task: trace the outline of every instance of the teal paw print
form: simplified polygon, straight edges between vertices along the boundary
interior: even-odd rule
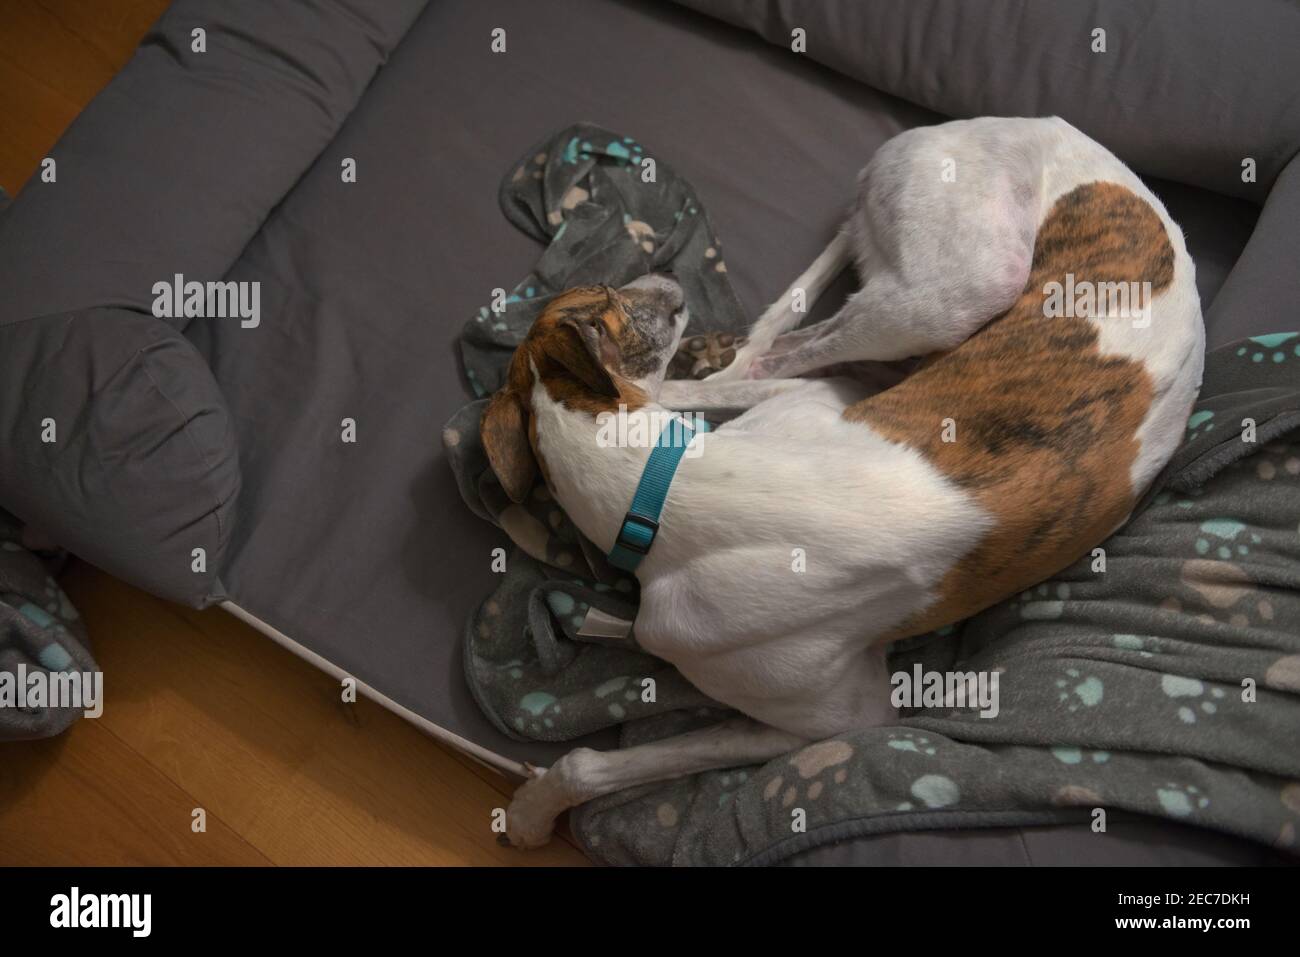
[[[1057,679],[1055,683],[1059,693],[1058,700],[1067,704],[1069,712],[1076,712],[1081,707],[1094,707],[1102,701],[1104,688],[1102,681],[1094,676],[1085,676],[1077,669],[1070,668],[1065,673],[1066,677]]]
[[[1194,545],[1199,556],[1208,556],[1212,551],[1219,559],[1228,560],[1238,556],[1245,556],[1249,554],[1251,545],[1258,545],[1263,539],[1256,533],[1246,534],[1247,526],[1242,522],[1229,518],[1219,518],[1203,522],[1198,529],[1202,533]]]
[[[909,811],[919,806],[929,809],[934,809],[952,806],[959,803],[961,794],[958,784],[950,778],[937,774],[927,774],[915,779],[910,788],[910,792],[917,803],[906,801],[897,805],[896,810]]]
[[[1186,699],[1177,709],[1179,720],[1186,724],[1195,724],[1198,719],[1198,712],[1202,716],[1212,716],[1218,711],[1218,702],[1225,698],[1225,691],[1218,687],[1209,687],[1207,696],[1207,687],[1201,680],[1173,674],[1166,674],[1161,677],[1161,689],[1167,697],[1175,700]]]
[[[1249,341],[1250,345],[1243,345],[1235,352],[1238,357],[1247,358],[1254,363],[1262,363],[1266,362],[1279,363],[1285,362],[1289,355],[1300,356],[1300,343],[1290,346],[1290,341],[1297,338],[1300,333],[1290,332],[1251,337]]]
[[[1197,810],[1204,809],[1210,805],[1210,799],[1203,795],[1195,785],[1181,785],[1167,781],[1164,786],[1156,790],[1156,797],[1164,812],[1173,817],[1185,818],[1190,816]]]
[[[523,695],[518,704],[519,711],[514,718],[514,726],[519,732],[530,731],[537,734],[543,727],[550,728],[554,726],[554,717],[562,713],[562,707],[554,695],[544,691],[534,691]]]
[[[1097,764],[1104,764],[1111,758],[1110,752],[1102,750],[1089,752],[1084,749],[1069,747],[1057,747],[1050,749],[1053,756],[1062,763],[1068,765],[1078,765],[1084,763],[1086,758]]]
[[[896,735],[891,734],[887,746],[896,750],[905,751],[934,756],[937,751],[928,738],[907,733]]]
[[[623,702],[630,704],[636,702],[639,697],[638,689],[640,682],[629,676],[616,676],[605,681],[594,690],[595,697],[603,701],[607,700],[607,710],[611,717],[617,720],[623,720],[627,715],[627,710]]]
[[[1148,642],[1154,642],[1158,640],[1147,636],[1128,634],[1113,634],[1110,641],[1114,647],[1127,651],[1136,651],[1141,657],[1148,658],[1153,657],[1154,653],[1150,650],[1146,650]]]
[[[644,149],[630,137],[624,137],[622,141],[612,140],[602,146],[594,144],[588,140],[581,140],[577,137],[573,137],[566,146],[562,155],[562,162],[572,165],[581,160],[590,160],[595,153],[600,153],[612,159],[620,166],[640,161]]]
[[[717,799],[717,806],[720,810],[726,806],[740,787],[748,781],[749,777],[748,773],[744,770],[731,774],[725,774],[717,781],[720,789]]]
[[[1195,412],[1189,417],[1187,425],[1188,440],[1195,439],[1213,430],[1215,426],[1213,420],[1215,412],[1207,410]]]
[[[584,622],[590,606],[585,602],[579,601],[566,592],[558,591],[547,592],[547,604],[556,617],[562,624],[566,623],[576,630],[581,628]]]

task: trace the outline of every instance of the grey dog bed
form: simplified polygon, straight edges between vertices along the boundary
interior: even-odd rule
[[[571,745],[511,740],[480,713],[463,681],[458,639],[494,579],[490,553],[509,542],[462,507],[437,431],[471,393],[458,368],[455,339],[465,321],[534,266],[539,245],[504,221],[496,205],[498,179],[527,146],[582,118],[628,134],[664,156],[706,202],[740,303],[751,316],[815,256],[840,217],[858,167],[892,134],[951,116],[1059,113],[1146,174],[1185,230],[1197,267],[1210,344],[1295,328],[1300,282],[1293,258],[1300,212],[1300,112],[1294,110],[1300,13],[1282,0],[1237,9],[1209,0],[1147,4],[930,0],[884,3],[693,0],[684,6],[601,0],[575,0],[562,10],[520,0],[237,2],[179,0],[55,148],[56,181],[32,180],[0,220],[0,505],[87,560],[160,595],[194,606],[222,604],[330,672],[355,676],[371,695],[427,729],[506,770],[525,760],[546,764]],[[154,318],[154,284],[173,278],[260,282],[260,320]],[[806,54],[790,52],[793,30],[806,31]],[[58,422],[58,442],[42,442],[44,420]],[[194,29],[206,30],[206,53],[192,51]],[[612,734],[580,743],[609,746]]]

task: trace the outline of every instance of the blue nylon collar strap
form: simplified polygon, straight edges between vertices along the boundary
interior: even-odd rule
[[[694,436],[709,430],[708,424],[701,418],[697,419],[699,428],[692,429],[681,417],[674,416],[664,428],[651,452],[614,546],[607,556],[611,564],[625,571],[633,572],[648,553],[658,533],[660,516],[679,463]]]

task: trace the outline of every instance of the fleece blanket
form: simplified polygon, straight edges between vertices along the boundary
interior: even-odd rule
[[[61,733],[86,710],[66,705],[59,689],[67,685],[56,676],[76,674],[80,677],[100,672],[89,650],[85,629],[76,610],[52,577],[67,555],[55,550],[34,551],[24,545],[23,526],[17,519],[0,509],[0,740],[39,738]]]
[[[1212,352],[1187,439],[1128,524],[1094,553],[1046,583],[955,626],[895,644],[891,671],[998,675],[997,716],[976,702],[929,701],[900,713],[897,725],[839,736],[760,766],[726,769],[610,795],[575,811],[572,830],[593,857],[612,864],[766,864],[823,843],[870,833],[948,827],[1024,825],[1082,819],[1104,828],[1106,809],[1122,809],[1193,823],[1295,850],[1300,822],[1300,753],[1291,745],[1300,722],[1300,435],[1300,333],[1247,340]],[[628,637],[607,638],[636,617],[636,581],[610,568],[538,485],[526,504],[510,504],[493,478],[476,438],[481,400],[453,416],[443,437],[466,504],[508,532],[519,548],[502,563],[502,580],[466,627],[466,676],[484,712],[508,735],[562,741],[617,724],[623,747],[688,730],[727,714]],[[482,311],[468,323],[462,342],[469,381],[490,392],[546,294],[591,277],[617,284],[668,262],[682,280],[701,332],[742,330],[738,309],[700,310],[690,297],[731,307],[717,244],[699,202],[675,176],[652,184],[625,177],[624,137],[587,127],[563,132],[525,157],[502,186],[503,205],[515,223],[551,241],[540,268],[503,312]],[[584,241],[597,224],[601,250]],[[678,217],[683,196],[696,212]],[[615,271],[592,276],[601,261]]]

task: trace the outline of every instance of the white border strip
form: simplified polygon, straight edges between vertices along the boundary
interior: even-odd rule
[[[328,660],[295,641],[231,601],[222,601],[219,607],[263,633],[280,645],[320,670],[341,681],[345,678],[353,678],[359,691],[366,697],[419,728],[432,737],[459,750],[495,772],[499,773],[503,771],[526,777],[523,765],[482,747],[439,726],[388,697],[338,667]]]

